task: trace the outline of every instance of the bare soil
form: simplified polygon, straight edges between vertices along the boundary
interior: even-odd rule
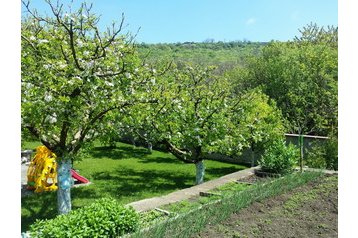
[[[278,238],[285,237],[289,238],[308,237],[338,237],[338,175],[330,175],[312,182],[281,195],[255,203],[250,206],[239,211],[220,224],[209,225],[200,233],[193,236],[197,238],[201,237],[210,238],[225,237],[236,238],[243,237]]]

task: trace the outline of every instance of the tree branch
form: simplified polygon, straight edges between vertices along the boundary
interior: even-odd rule
[[[186,163],[195,163],[196,161],[191,159],[187,159],[189,158],[187,157],[191,155],[188,152],[181,150],[177,148],[171,143],[167,140],[163,140],[162,143],[166,145],[171,153],[177,158],[182,161]]]
[[[41,136],[39,131],[33,126],[28,125],[28,126],[25,127],[30,131],[31,135],[32,134],[41,141],[42,144],[46,146],[46,147],[52,151],[55,151],[55,145],[54,145],[49,142],[44,140]]]

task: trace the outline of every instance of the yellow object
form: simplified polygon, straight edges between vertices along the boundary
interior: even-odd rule
[[[27,171],[28,189],[35,189],[35,192],[52,191],[58,190],[56,185],[57,181],[57,168],[56,155],[52,152],[45,146],[38,146],[36,149],[36,153],[34,157],[31,161]]]

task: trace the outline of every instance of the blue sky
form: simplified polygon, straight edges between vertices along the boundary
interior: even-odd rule
[[[264,41],[277,40],[284,41],[293,39],[295,35],[299,34],[298,29],[312,22],[316,23],[321,26],[338,25],[338,0],[151,0],[92,0],[95,13],[101,14],[101,26],[104,28],[114,20],[119,20],[123,11],[128,25],[126,29],[133,33],[137,32],[138,28],[141,28],[135,41],[148,43],[169,42],[181,42],[190,41],[201,42],[210,38],[219,41],[247,40],[254,41]],[[47,11],[43,0],[32,0],[31,4],[41,12]]]

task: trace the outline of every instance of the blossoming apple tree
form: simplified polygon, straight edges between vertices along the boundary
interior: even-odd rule
[[[212,68],[206,68],[186,66],[182,69],[172,68],[170,72],[163,77],[157,77],[160,81],[155,89],[152,90],[152,97],[157,99],[156,104],[139,105],[131,108],[132,127],[141,132],[142,137],[147,136],[146,140],[159,144],[164,144],[173,155],[180,160],[186,163],[193,163],[196,167],[196,184],[201,184],[204,180],[204,173],[205,169],[204,165],[205,153],[212,152],[222,152],[226,153],[233,148],[236,148],[238,153],[245,143],[237,139],[236,125],[231,121],[230,112],[237,100],[231,98],[231,92],[229,82],[224,78],[220,78],[214,74]]]
[[[30,8],[29,2],[22,2],[27,12],[22,20],[21,39],[22,48],[21,63],[21,77],[22,96],[21,100],[22,128],[30,133],[56,154],[59,159],[58,180],[58,213],[68,213],[71,209],[71,199],[70,195],[71,179],[70,173],[71,161],[85,144],[91,142],[100,131],[103,121],[112,113],[120,111],[137,103],[146,103],[151,101],[146,96],[145,85],[155,76],[151,69],[142,65],[137,55],[133,42],[133,37],[128,34],[123,34],[124,22],[124,15],[119,23],[115,23],[104,32],[98,26],[99,19],[91,10],[92,6],[84,3],[76,10],[64,8],[63,4],[46,1],[51,10],[50,15],[43,16]]]

